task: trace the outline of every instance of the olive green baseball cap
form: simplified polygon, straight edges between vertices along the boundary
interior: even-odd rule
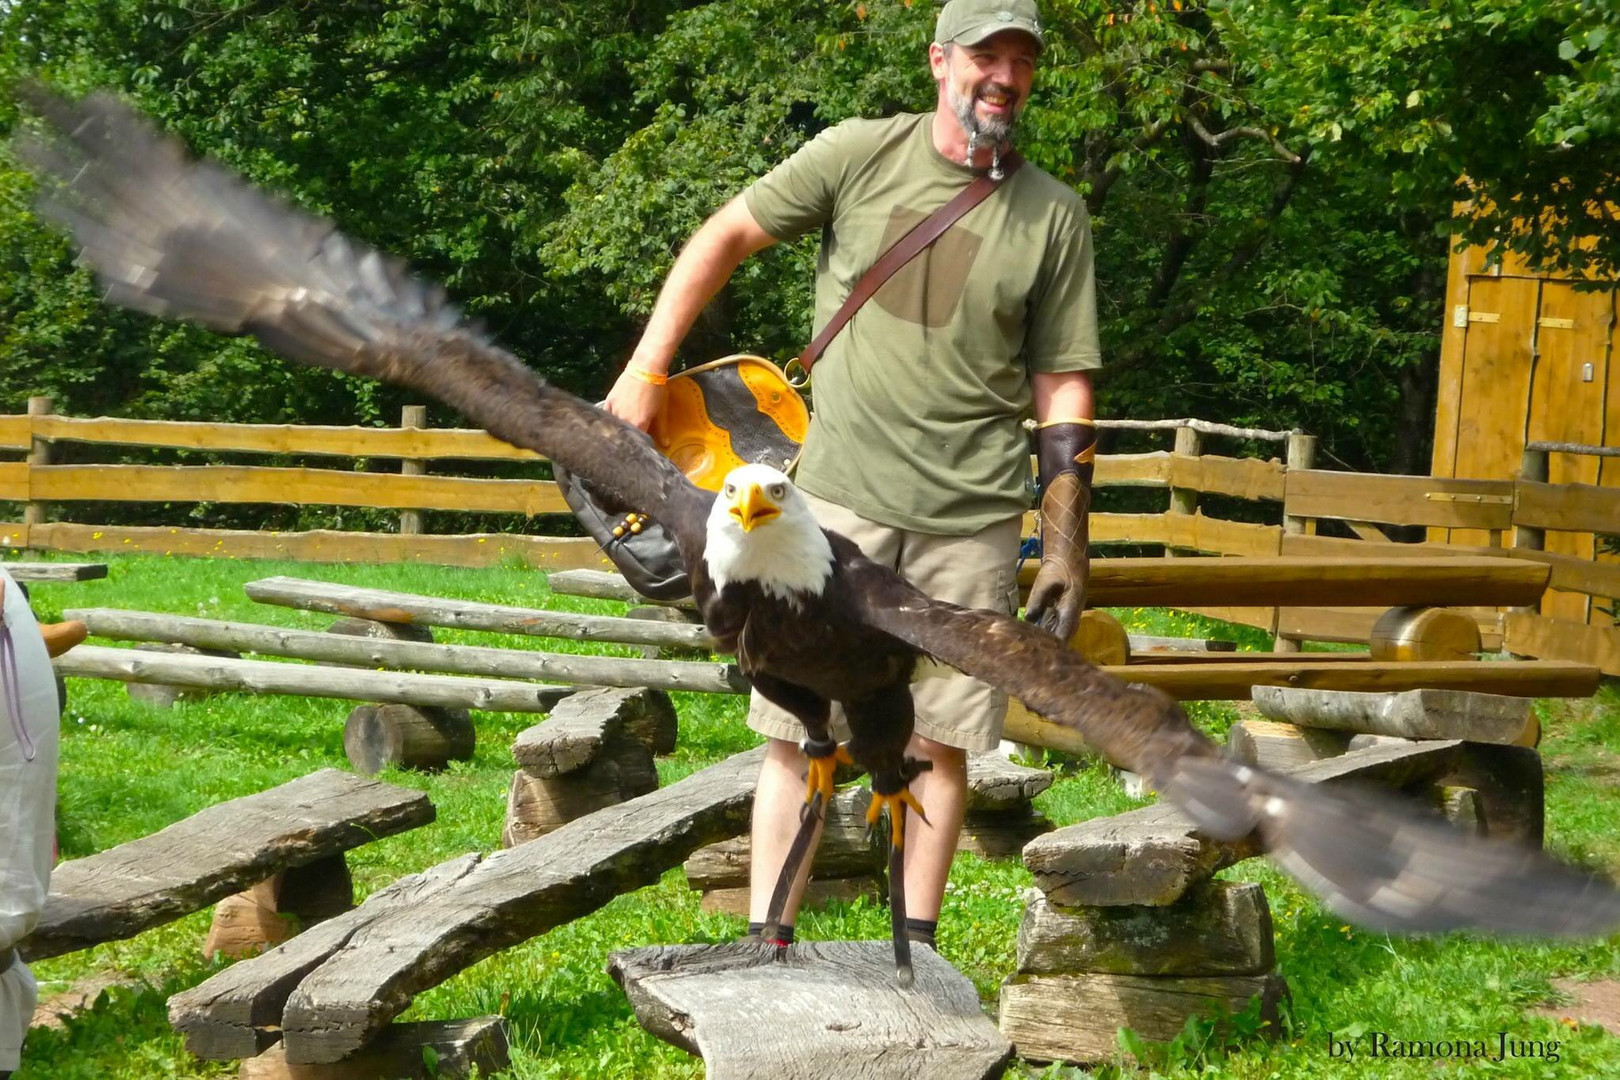
[[[1032,0],[949,0],[943,7],[938,18],[934,41],[939,44],[955,43],[967,46],[975,45],[996,34],[1009,30],[1023,31],[1033,37],[1039,45],[1045,46],[1036,3]]]

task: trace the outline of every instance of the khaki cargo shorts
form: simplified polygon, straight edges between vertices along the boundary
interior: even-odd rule
[[[1014,616],[1018,607],[1017,560],[1021,537],[1021,518],[1011,518],[968,536],[941,536],[900,529],[870,521],[841,506],[806,494],[805,498],[821,525],[853,540],[868,558],[895,570],[926,594],[968,607],[996,610]],[[912,688],[916,709],[915,732],[939,743],[968,750],[990,750],[998,745],[1007,707],[1007,695],[944,666],[926,661],[920,663]],[[753,693],[747,725],[764,736],[797,743],[805,737],[803,725],[793,715]],[[841,709],[835,702],[831,716],[832,736],[842,743],[851,737]]]

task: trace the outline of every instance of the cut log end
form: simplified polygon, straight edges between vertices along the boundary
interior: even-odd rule
[[[1478,625],[1473,617],[1453,609],[1429,607],[1396,607],[1388,610],[1375,623],[1370,639],[1370,652],[1373,659],[1389,661],[1446,661],[1474,659],[1483,647]]]
[[[475,748],[476,733],[467,710],[397,704],[360,705],[352,711],[345,724],[344,745],[346,755],[357,771],[365,775],[374,775],[390,765],[411,769],[430,770],[442,769],[451,761],[471,759]]]
[[[1131,656],[1129,637],[1122,624],[1113,616],[1099,609],[1090,609],[1083,612],[1079,624],[1069,642],[1070,648],[1078,652],[1093,664],[1113,666],[1127,663]]]

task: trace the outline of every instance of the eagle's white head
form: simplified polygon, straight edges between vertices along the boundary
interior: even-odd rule
[[[807,594],[820,595],[832,573],[834,559],[830,544],[800,492],[783,472],[764,464],[748,464],[729,472],[708,517],[705,559],[717,589],[734,582],[754,581],[768,593],[793,602]]]

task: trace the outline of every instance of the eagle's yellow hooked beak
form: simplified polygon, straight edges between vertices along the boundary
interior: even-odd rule
[[[781,509],[765,492],[759,484],[748,484],[740,490],[733,500],[728,511],[745,532],[750,532],[755,527],[781,514]]]

